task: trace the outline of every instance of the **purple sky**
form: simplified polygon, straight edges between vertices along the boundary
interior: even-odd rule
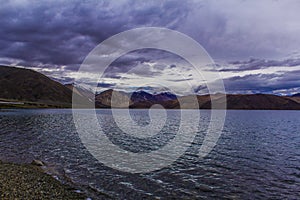
[[[218,65],[211,71],[219,71],[223,78],[227,93],[264,93],[291,94],[300,92],[300,1],[295,0],[277,1],[242,0],[230,1],[183,1],[179,0],[171,1],[130,1],[126,0],[106,1],[50,1],[36,2],[22,0],[18,1],[5,1],[1,3],[0,12],[0,64],[4,65],[26,67],[37,70],[62,82],[71,82],[75,78],[88,79],[88,75],[75,73],[89,52],[101,42],[111,36],[123,31],[139,27],[151,26],[164,27],[179,31],[193,38],[203,46]],[[112,88],[117,85],[132,88],[139,87],[138,83],[146,77],[161,79],[167,79],[171,82],[178,83],[183,79],[170,76],[170,71],[177,69],[184,71],[188,64],[176,56],[169,53],[154,51],[137,51],[121,58],[114,62],[108,71],[106,77],[99,85],[104,89]],[[127,74],[128,68],[136,67],[133,73]],[[194,88],[205,88],[204,84],[200,83]],[[192,91],[184,91],[181,93],[188,93]]]

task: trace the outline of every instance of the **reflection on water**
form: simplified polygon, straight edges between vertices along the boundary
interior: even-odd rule
[[[0,112],[0,159],[15,162],[29,162],[34,158],[41,159],[57,170],[62,177],[67,177],[76,183],[86,186],[105,193],[114,198],[126,198],[130,199],[162,197],[171,198],[209,198],[252,199],[278,198],[296,199],[300,191],[300,125],[299,111],[228,111],[223,133],[213,151],[206,158],[199,158],[196,153],[200,146],[209,121],[209,111],[201,111],[200,129],[192,145],[185,154],[170,166],[154,172],[143,174],[133,174],[122,172],[106,167],[91,156],[81,142],[74,125],[71,110],[11,110]],[[181,112],[174,110],[168,111],[168,119],[167,124],[159,134],[147,139],[137,139],[120,131],[116,125],[109,110],[98,110],[98,120],[105,123],[104,131],[113,143],[127,150],[135,152],[148,152],[156,149],[164,145],[173,138],[178,128],[178,120]],[[131,115],[138,124],[149,124],[148,110],[132,110]],[[190,128],[187,123],[186,128]]]

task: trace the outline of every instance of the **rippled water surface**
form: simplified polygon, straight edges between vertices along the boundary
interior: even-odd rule
[[[201,111],[201,115],[198,132],[187,152],[171,165],[162,169],[152,172],[140,174],[134,174],[123,172],[107,167],[92,156],[81,142],[74,124],[71,110],[0,110],[0,159],[5,161],[18,162],[29,162],[34,158],[45,161],[49,167],[53,169],[52,173],[62,180],[67,179],[72,181],[80,187],[86,188],[94,194],[94,198],[100,193],[105,193],[100,198],[139,199],[143,198],[188,199],[207,199],[216,198],[239,199],[298,199],[300,192],[300,111],[241,111],[229,110],[227,114],[223,132],[217,144],[211,153],[204,158],[199,158],[197,154],[202,142],[210,117],[210,111],[206,110]],[[168,120],[160,132],[150,138],[140,139],[122,132],[114,121],[110,110],[97,110],[97,116],[103,130],[112,143],[119,146],[123,149],[137,153],[151,152],[164,146],[174,138],[179,128],[181,112],[177,110],[167,111]],[[137,124],[142,125],[149,123],[148,110],[132,110],[131,115]],[[192,130],[187,121],[183,126],[187,132]],[[192,111],[184,111],[191,112],[191,120],[194,120]]]

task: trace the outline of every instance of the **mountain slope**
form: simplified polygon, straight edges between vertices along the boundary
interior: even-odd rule
[[[296,96],[291,96],[293,97],[285,97],[296,102],[300,104],[300,97]]]
[[[284,97],[280,96],[265,94],[252,94],[242,95],[238,94],[240,95],[227,95],[227,108],[230,109],[250,109],[267,110],[265,109],[272,110],[289,110],[300,109],[300,104],[294,101]]]
[[[293,95],[291,96],[293,97],[300,97],[300,93],[298,93]]]
[[[121,91],[115,91],[111,89],[110,89],[96,95],[95,98],[95,106],[99,108],[109,108],[113,107],[118,108],[127,108],[129,103],[130,106],[132,104],[132,100],[131,102],[130,98],[129,94],[126,93]],[[111,101],[113,92],[114,92],[114,100],[113,104],[114,106],[111,105]]]
[[[87,98],[88,100],[92,102],[93,100],[94,102],[94,98],[95,96],[93,92],[87,89],[76,86],[78,85],[70,84],[65,84],[64,86],[66,87],[79,96],[83,98]]]
[[[32,70],[28,69],[18,68],[14,67],[0,66],[0,98],[3,99],[31,102],[36,102],[50,104],[71,104],[72,100],[72,91],[66,87],[42,74]]]

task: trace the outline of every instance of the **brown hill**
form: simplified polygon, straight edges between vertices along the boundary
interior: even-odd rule
[[[132,105],[132,101],[130,99],[129,94],[126,93],[121,91],[115,91],[111,89],[109,90],[107,90],[95,96],[95,103],[96,107],[101,108],[109,108],[113,107],[116,108],[128,108],[128,104],[131,105]],[[112,103],[112,95],[114,91],[114,100]]]
[[[72,91],[66,87],[42,74],[32,70],[28,69],[18,68],[14,67],[0,66],[0,98],[11,101],[33,102],[37,102],[47,104],[51,104],[70,105],[72,101]]]
[[[232,94],[228,94],[226,97],[226,102],[223,95],[214,95],[208,96],[210,95],[197,96],[198,100],[199,108],[202,109],[211,109],[211,98],[214,98],[215,108],[221,108],[226,104],[227,109],[238,109],[261,110],[300,110],[300,103],[290,99],[290,98],[280,96],[265,94],[240,94],[236,95]],[[186,108],[191,108],[196,106],[191,102],[190,106],[188,100],[184,99],[188,97],[181,97],[185,103],[183,106]],[[180,108],[178,100],[164,104],[170,105],[175,108]]]
[[[243,95],[237,94],[239,95],[227,95],[227,108],[230,109],[244,109],[273,110],[296,110],[300,109],[300,104],[296,102],[285,97],[273,95],[265,94],[251,94]]]
[[[300,104],[300,97],[296,96],[295,97],[293,96],[291,97],[285,97],[296,102]]]

